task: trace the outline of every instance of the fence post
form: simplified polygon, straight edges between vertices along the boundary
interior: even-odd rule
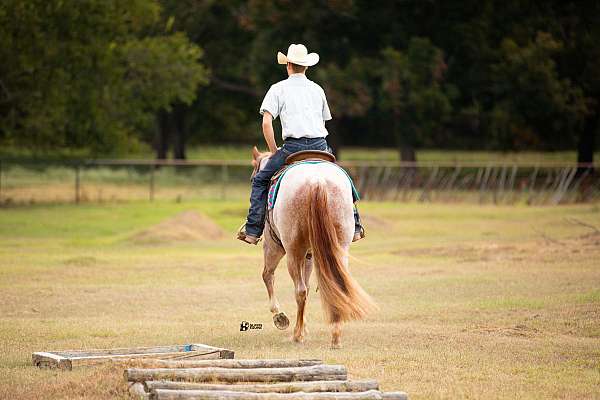
[[[150,167],[150,174],[149,193],[149,201],[153,203],[154,198],[155,182],[155,172],[156,166],[157,165],[153,164]]]
[[[423,202],[426,200],[432,201],[429,195],[429,191],[431,187],[431,186],[436,178],[439,170],[439,165],[438,167],[437,165],[433,167],[432,171],[429,176],[429,177],[425,183],[423,190],[420,196],[419,197],[419,202]]]
[[[224,200],[226,199],[226,192],[229,179],[229,175],[228,166],[226,163],[223,163],[221,167],[221,175],[222,182],[221,189],[221,199]]]
[[[489,178],[491,171],[492,166],[488,164],[485,169],[485,171],[483,174],[481,182],[480,189],[479,204],[483,203],[484,199],[485,192],[487,187],[487,182]]]
[[[509,200],[511,204],[515,202],[516,196],[514,187],[516,178],[518,171],[518,165],[513,163],[512,167],[512,171],[509,182],[510,198],[510,200]]]
[[[80,201],[80,165],[76,163],[75,170],[75,202],[77,205]]]
[[[531,205],[533,201],[534,197],[535,189],[535,185],[538,173],[539,166],[536,163],[534,170],[529,179],[528,197],[526,201],[526,204]]]
[[[506,165],[502,165],[502,167],[497,185],[494,194],[494,202],[496,205],[499,201],[500,203],[504,197],[505,185],[506,177],[507,173],[507,169]]]

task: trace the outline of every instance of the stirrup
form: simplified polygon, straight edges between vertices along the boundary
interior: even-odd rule
[[[360,226],[360,230],[359,232],[355,232],[353,238],[352,242],[356,242],[356,241],[360,240],[365,237],[365,232],[364,227]]]
[[[256,245],[262,240],[262,236],[257,238],[253,236],[249,235],[247,235],[245,229],[246,223],[243,223],[240,227],[237,232],[237,239],[249,244],[253,244]]]

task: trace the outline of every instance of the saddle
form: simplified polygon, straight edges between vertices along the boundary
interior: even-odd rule
[[[332,154],[326,151],[314,150],[304,150],[292,154],[287,157],[285,162],[286,166],[299,161],[310,160],[321,160],[328,161],[334,163],[336,162],[336,157]]]
[[[335,156],[329,152],[317,150],[304,150],[292,154],[287,157],[283,166],[278,170],[274,174],[271,179],[271,185],[277,182],[280,176],[293,164],[305,161],[326,161],[334,163],[336,162]]]
[[[304,150],[292,154],[287,157],[284,165],[275,173],[271,179],[268,194],[268,210],[273,209],[277,197],[279,186],[282,178],[289,169],[297,165],[306,163],[311,164],[326,162],[332,163],[337,165],[335,156],[329,152],[316,150]],[[353,203],[360,199],[360,195],[354,185],[351,178],[345,170],[338,165],[338,166],[347,176],[352,187]]]
[[[272,210],[274,207],[282,177],[290,168],[303,163],[311,163],[328,162],[336,164],[336,157],[332,154],[326,151],[314,150],[304,150],[292,154],[287,157],[283,166],[275,173],[271,179],[268,194],[266,219],[267,223],[268,231],[272,239],[283,248],[283,245],[276,231],[270,221]],[[352,187],[353,202],[359,201],[360,196],[351,178],[345,170],[338,165],[339,168],[346,173]],[[305,257],[311,260],[312,254],[310,249]]]

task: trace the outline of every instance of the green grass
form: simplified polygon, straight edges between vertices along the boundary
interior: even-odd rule
[[[576,151],[538,152],[533,151],[513,152],[491,151],[477,151],[434,149],[419,149],[417,153],[417,160],[422,161],[513,161],[525,162],[554,161],[574,162],[577,158]],[[243,145],[236,146],[202,146],[192,147],[188,152],[188,159],[222,159],[247,160],[251,155],[251,146]],[[399,151],[393,147],[385,148],[343,147],[340,152],[339,159],[346,161],[359,161],[363,160],[374,161],[394,161],[399,160]],[[261,143],[258,147],[264,150],[265,146]],[[599,157],[600,153],[595,155]]]
[[[0,209],[0,398],[128,398],[119,367],[97,367],[68,372],[39,370],[29,365],[33,351],[153,345],[199,342],[235,349],[237,358],[265,357],[322,357],[328,362],[346,364],[353,378],[377,378],[385,390],[406,390],[412,399],[461,397],[472,398],[597,398],[600,381],[600,269],[600,237],[587,228],[566,220],[570,217],[600,227],[600,212],[597,206],[513,207],[429,204],[363,203],[360,207],[369,236],[352,246],[351,271],[382,309],[364,321],[344,325],[342,350],[329,350],[329,328],[325,325],[313,281],[308,306],[309,335],[304,345],[291,344],[288,333],[272,327],[266,293],[261,278],[262,251],[232,239],[248,207],[245,201],[183,201],[27,206]],[[222,228],[223,239],[200,242],[176,242],[148,245],[131,240],[138,233],[187,209],[207,215]],[[292,317],[295,311],[293,290],[284,261],[276,273],[276,290],[284,310]],[[263,331],[238,332],[241,319],[263,324]]]
[[[418,161],[442,161],[446,162],[465,161],[480,161],[484,162],[491,161],[507,161],[529,162],[533,163],[543,161],[575,162],[577,158],[575,151],[540,152],[529,151],[517,152],[483,151],[448,150],[436,149],[422,149],[417,151],[416,157]],[[342,160],[376,160],[394,161],[399,160],[399,151],[393,148],[381,149],[355,148],[343,148],[340,154]]]
[[[417,154],[418,161],[518,161],[523,162],[556,161],[573,162],[577,160],[576,151],[565,151],[545,152],[537,151],[505,152],[501,151],[428,149],[418,149]],[[250,160],[252,146],[247,144],[227,145],[219,145],[211,144],[190,146],[187,150],[187,157],[191,160]],[[390,161],[399,160],[399,152],[395,147],[381,148],[349,147],[341,148],[339,158],[346,161],[375,160]],[[54,151],[44,154],[33,153],[28,149],[13,148],[5,146],[0,151],[0,158],[17,158],[28,159],[35,158],[68,159],[91,158],[93,157],[84,151],[76,150],[68,150]],[[117,156],[117,158],[132,159],[154,159],[154,153],[150,147],[142,147],[138,152]],[[260,149],[265,150],[267,146],[262,142],[256,144]],[[115,158],[114,154],[94,158]],[[600,158],[600,153],[595,153],[596,159]],[[282,144],[279,138],[277,143]]]

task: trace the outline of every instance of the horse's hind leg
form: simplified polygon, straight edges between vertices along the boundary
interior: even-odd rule
[[[309,251],[306,256],[304,262],[304,281],[306,288],[307,297],[310,292],[310,277],[312,273],[313,267],[313,262],[312,255]],[[304,318],[303,332],[305,336],[308,334],[306,319],[306,315]],[[306,297],[306,301],[309,299]]]
[[[308,291],[309,285],[310,277],[312,273],[313,269],[313,262],[312,255],[309,251],[305,257],[304,264],[304,280]]]
[[[297,313],[296,324],[294,329],[293,338],[295,342],[304,342],[304,314],[308,290],[305,279],[305,254],[307,253],[298,251],[293,254],[288,254],[288,270],[295,286],[295,294],[297,305]]]
[[[280,307],[274,292],[274,273],[281,259],[285,254],[284,249],[269,237],[265,237],[265,241],[263,246],[264,256],[264,267],[262,275],[268,293],[270,305],[270,310],[273,315],[274,324],[279,329],[286,329],[289,325],[289,320],[285,314],[280,311]]]
[[[341,347],[341,335],[342,331],[341,327],[341,323],[338,316],[334,315],[331,328],[332,328],[332,337],[331,348],[334,349],[340,349]]]

